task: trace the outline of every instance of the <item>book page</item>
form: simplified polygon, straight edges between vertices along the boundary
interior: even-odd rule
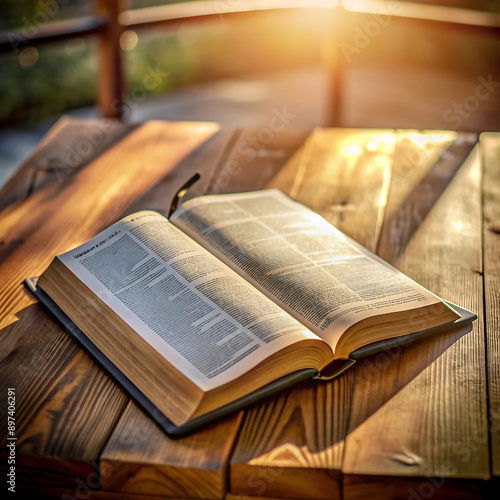
[[[333,347],[344,331],[359,320],[380,314],[415,308],[440,302],[437,297],[341,233],[318,214],[290,198],[278,190],[273,189],[250,193],[206,196],[189,200],[172,215],[171,221],[247,279]]]
[[[166,218],[156,212],[144,211],[132,215],[115,224],[78,248],[58,257],[79,279],[173,365],[206,392],[239,376],[278,350],[305,338],[318,338],[301,324],[169,222]]]

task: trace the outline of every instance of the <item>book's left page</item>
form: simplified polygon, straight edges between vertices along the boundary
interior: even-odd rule
[[[277,352],[304,340],[321,341],[310,331],[173,225],[163,215],[150,211],[142,211],[125,218],[83,245],[58,257],[61,262],[104,303],[108,306],[164,358],[205,392],[209,391],[239,377]]]

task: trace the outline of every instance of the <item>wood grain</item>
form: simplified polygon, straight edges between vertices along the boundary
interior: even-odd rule
[[[205,123],[193,124],[183,123],[149,122],[137,129],[116,146],[107,151],[73,176],[38,191],[18,205],[1,213],[0,236],[2,243],[0,251],[0,328],[14,321],[16,313],[35,301],[20,285],[25,278],[41,274],[54,256],[82,243],[119,218],[129,206],[176,166],[178,162],[217,131],[218,125]],[[166,143],[170,144],[168,154],[164,151]]]
[[[483,251],[486,341],[487,353],[489,417],[491,440],[491,469],[494,476],[500,476],[500,337],[498,333],[500,329],[500,229],[500,174],[499,170],[500,154],[500,133],[486,133],[481,135],[480,146],[484,168],[483,193]]]
[[[399,492],[385,498],[401,498],[401,491],[407,496],[416,491],[414,482],[403,478],[420,477],[419,490],[430,485],[439,495],[452,494],[456,486],[453,478],[485,479],[489,478],[485,361],[482,315],[482,303],[480,211],[480,162],[475,150],[435,205],[396,264],[398,268],[430,290],[477,313],[480,319],[474,323],[472,331],[462,336],[461,332],[430,338],[387,360],[385,367],[373,377],[364,377],[361,384],[356,383],[363,365],[354,368],[354,388],[351,418],[343,463],[344,481],[344,498],[379,498],[381,491],[372,485],[383,483],[376,478],[399,476]],[[425,358],[428,364],[414,376],[410,374]],[[429,478],[446,478],[438,488]],[[466,498],[468,489],[461,491]]]
[[[135,127],[115,120],[101,119],[81,119],[67,116],[59,119],[42,139],[35,149],[0,190],[0,211],[16,202],[22,201],[28,196],[31,188],[35,191],[51,183],[59,183],[64,179],[72,176],[80,169],[121,139]]]
[[[174,496],[185,498],[222,499],[227,489],[226,467],[230,451],[241,423],[242,413],[238,413],[220,422],[182,439],[171,439],[131,401],[101,455],[100,464],[102,490],[126,493]]]
[[[70,487],[74,486],[78,471],[84,475],[93,472],[101,451],[126,403],[127,399],[116,386],[62,330],[59,325],[44,316],[38,305],[33,305],[34,299],[23,287],[22,280],[43,271],[54,255],[84,241],[115,220],[139,197],[143,195],[194,149],[217,132],[218,126],[211,124],[185,124],[153,122],[141,127],[94,161],[61,181],[47,183],[28,198],[12,205],[1,214],[0,231],[3,237],[2,258],[0,265],[0,308],[4,325],[10,325],[1,331],[3,352],[2,373],[9,386],[15,384],[19,391],[19,446],[18,453],[21,476],[24,470],[35,481]],[[165,156],[165,144],[169,144],[169,154]],[[55,145],[46,145],[50,152]],[[66,135],[56,135],[57,141]]]
[[[347,373],[328,383],[307,382],[282,393],[278,396],[253,406],[246,411],[244,423],[231,462],[230,474],[231,492],[237,496],[244,495],[285,498],[293,492],[294,498],[332,499],[341,497],[340,478],[340,469],[344,444],[343,440],[347,429],[352,377]]]
[[[101,456],[102,489],[127,493],[160,493],[185,497],[208,498],[222,498],[227,489],[227,461],[241,423],[242,412],[187,438],[172,440],[156,427],[152,421],[130,403],[112,435]],[[215,134],[186,158],[156,186],[134,204],[133,208],[138,210],[146,207],[165,210],[176,188],[197,171],[201,172],[201,179],[189,190],[188,197],[209,193],[256,189],[264,186],[268,178],[272,177],[283,161],[290,157],[305,139],[307,132],[297,132],[277,134],[275,139],[262,150],[255,149],[253,153],[248,151],[254,143],[251,137],[258,137],[258,131],[249,130],[245,132],[225,130]]]
[[[191,152],[179,161],[175,168],[167,173],[164,177],[143,195],[134,202],[129,209],[130,212],[146,209],[155,210],[164,214],[168,214],[172,200],[179,188],[197,172],[202,177],[190,188],[182,200],[184,201],[193,197],[202,195],[207,193],[215,175],[221,167],[220,163],[226,152],[232,150],[234,138],[239,135],[235,129],[224,129],[216,132]]]
[[[406,246],[447,185],[470,153],[477,140],[477,136],[473,134],[439,131],[418,132],[414,130],[398,130],[397,135],[396,157],[391,180],[391,191],[376,253],[387,261],[394,262],[403,253]]]
[[[348,372],[329,383],[308,382],[247,410],[243,426],[231,460],[230,474],[232,494],[271,497],[288,497],[292,491],[295,498],[333,499],[341,497],[341,479],[340,472],[345,436],[347,429],[352,388],[352,372]],[[270,181],[267,186],[278,187],[292,194],[352,236],[374,249],[384,208],[394,151],[395,137],[388,131],[376,131],[372,134],[353,131],[332,129],[315,131],[300,151],[300,159],[295,156]]]
[[[77,484],[72,488],[68,487],[64,488],[49,486],[34,486],[24,482],[15,488],[18,493],[28,495],[30,499],[41,500],[50,499],[69,500],[81,500],[85,499],[94,500],[200,500],[198,499],[188,499],[176,497],[160,495],[132,494],[109,492],[98,490],[94,490],[87,487],[88,483],[82,482]],[[90,477],[90,484],[92,482]]]
[[[100,456],[102,490],[119,492],[126,494],[161,494],[186,498],[223,498],[227,485],[226,469],[229,453],[241,423],[241,415],[237,414],[187,438],[173,440],[168,437],[131,401]],[[216,133],[184,159],[155,186],[133,204],[131,211],[148,208],[167,213],[172,198],[178,188],[197,171],[201,173],[201,178],[189,191],[188,196],[203,194],[208,190],[216,171],[223,168],[221,162],[227,151],[232,151],[234,140],[239,134],[231,130],[225,130]]]
[[[294,158],[306,141],[311,131],[284,130],[269,137],[271,141],[263,143],[260,139],[262,129],[239,130],[230,149],[224,156],[207,189],[207,194],[229,193],[242,192],[270,187],[270,182],[277,173]]]
[[[384,215],[396,145],[396,136],[391,130],[378,130],[364,131],[345,129],[317,129],[307,142],[290,193],[292,197],[305,204],[320,214],[331,223],[374,252],[378,240]]]
[[[369,476],[355,477],[350,475],[346,480],[345,489],[349,499],[362,500],[367,498],[409,500],[418,500],[427,499],[438,500],[461,499],[492,499],[497,497],[481,496],[481,483],[457,479],[448,479],[428,477],[420,478],[389,476],[391,477]]]
[[[378,248],[402,270],[433,291],[478,313],[482,312],[482,271],[480,255],[480,169],[475,157],[454,175],[453,158],[445,158],[454,134],[445,135],[441,141],[415,131],[361,131],[342,129],[276,133],[269,143],[255,142],[260,130],[220,130],[215,124],[183,124],[152,122],[136,129],[92,162],[87,162],[62,179],[52,172],[40,179],[32,197],[23,199],[30,170],[29,161],[11,181],[15,193],[0,215],[0,320],[4,326],[0,348],[1,385],[17,384],[19,482],[29,494],[47,498],[76,497],[79,481],[94,481],[99,470],[103,488],[92,492],[91,498],[157,499],[206,498],[231,500],[285,498],[303,499],[370,498],[473,498],[488,490],[472,479],[489,477],[484,339],[481,315],[471,333],[453,332],[371,358],[330,383],[304,383],[247,409],[241,426],[242,412],[189,437],[170,441],[99,369],[21,287],[21,280],[44,269],[53,255],[88,238],[126,212],[146,207],[164,211],[177,187],[200,166],[204,175],[188,196],[208,192],[226,192],[277,187],[303,201],[373,251],[389,227],[400,228],[403,242],[396,252],[389,240]],[[490,423],[492,427],[492,472],[498,476],[499,451],[498,336],[489,333],[498,331],[498,232],[498,140],[495,134],[485,134],[484,222],[485,256],[484,260]],[[70,135],[60,130],[41,145],[49,156],[61,151],[60,140],[78,137],[77,126]],[[414,170],[405,174],[405,155],[420,154]],[[471,146],[465,138],[455,155]],[[402,208],[410,197],[412,210]],[[35,164],[45,159],[42,150]]]
[[[124,408],[127,398],[103,372],[38,304],[33,304],[19,313],[19,320],[2,331],[0,364],[2,393],[6,394],[8,386],[15,388],[16,401],[15,408],[17,474],[19,482],[36,483],[70,487],[76,485],[75,481],[95,472],[95,466],[101,450]],[[0,411],[2,421],[7,422],[7,405],[3,405]],[[6,449],[6,435],[2,435],[2,450]]]
[[[250,497],[252,499],[250,500],[276,500],[269,497],[263,497],[259,496],[259,497],[255,496],[249,497],[248,495],[236,495],[229,493],[225,496],[224,500],[249,500]],[[279,500],[293,500],[290,498],[285,498],[283,497]]]

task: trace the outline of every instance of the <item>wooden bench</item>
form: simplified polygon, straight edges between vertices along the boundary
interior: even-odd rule
[[[108,120],[62,119],[0,193],[0,376],[3,398],[1,421],[8,422],[7,388],[15,388],[15,454],[16,488],[41,497],[113,499],[247,499],[486,498],[498,491],[500,471],[500,342],[499,338],[500,226],[500,133],[471,134],[409,130],[317,129],[313,131],[274,130],[271,141],[264,129],[223,130],[216,123],[152,122],[131,126]],[[183,439],[171,440],[137,408],[66,332],[40,307],[22,285],[23,278],[40,274],[55,255],[86,240],[123,215],[143,207],[166,211],[177,187],[198,169],[203,174],[196,192],[234,192],[275,186],[316,210],[342,230],[439,295],[478,313],[472,332],[443,335],[371,357],[328,384],[304,383]],[[3,474],[8,471],[9,441],[3,433],[0,460]]]

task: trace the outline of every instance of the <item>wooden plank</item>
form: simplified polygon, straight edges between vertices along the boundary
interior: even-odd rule
[[[499,301],[500,279],[500,179],[499,165],[500,159],[500,133],[485,133],[480,136],[480,144],[484,169],[483,192],[483,252],[485,308],[485,322],[487,350],[489,419],[491,438],[491,469],[494,476],[500,476],[500,337],[498,333],[500,329],[500,314]]]
[[[394,263],[405,273],[439,295],[477,313],[479,317],[470,333],[452,332],[417,343],[386,357],[384,366],[375,370],[375,376],[363,376],[367,366],[363,364],[354,367],[354,388],[351,417],[342,468],[344,475],[344,498],[398,498],[452,495],[460,487],[462,498],[475,497],[478,483],[455,481],[459,479],[489,479],[485,360],[482,314],[481,246],[480,221],[480,165],[476,149],[453,180],[416,233],[401,259]],[[388,476],[397,486],[397,492],[387,491]],[[416,485],[414,477],[420,478]]]
[[[340,468],[349,409],[352,377],[347,373],[328,383],[307,382],[284,392],[268,401],[257,404],[248,409],[231,461],[230,476],[232,494],[271,497],[284,497],[324,499],[340,498]]]
[[[434,131],[418,132],[414,130],[399,130],[397,134],[397,153],[391,181],[391,190],[377,250],[378,255],[390,262],[394,262],[404,250],[413,235],[432,208],[433,205],[469,154],[477,141],[477,135],[444,131]]]
[[[122,53],[120,43],[120,36],[125,30],[119,19],[120,14],[125,4],[122,0],[95,0],[95,7],[98,14],[102,17],[106,19],[106,26],[101,32],[101,36],[99,39],[99,67],[98,98],[99,108],[102,116],[109,118],[122,118],[125,111],[125,101],[126,97],[125,82],[125,78],[122,66]],[[142,91],[146,92],[145,84],[143,84]]]
[[[231,149],[221,162],[207,189],[207,194],[232,193],[267,188],[274,176],[278,174],[284,165],[294,161],[299,151],[303,148],[310,131],[304,130],[285,130],[278,132],[274,132],[268,127],[257,129],[250,129],[240,130],[234,140]]]
[[[357,13],[366,17],[383,14],[392,16],[397,19],[430,25],[436,24],[448,28],[465,31],[472,34],[474,33],[488,35],[497,36],[500,30],[500,16],[495,13],[442,5],[427,5],[423,3],[400,3],[388,4],[382,0],[346,0],[343,4],[348,13]],[[353,18],[358,22],[363,19]]]
[[[227,151],[231,151],[236,137],[238,137],[239,131],[232,129],[222,129],[211,136],[202,144],[180,160],[175,169],[170,171],[148,191],[131,205],[129,209],[130,212],[145,209],[155,210],[161,213],[168,214],[173,198],[178,190],[195,174],[199,173],[201,177],[188,191],[182,201],[207,193],[215,175],[221,167],[220,163]]]
[[[9,53],[14,50],[16,52],[26,46],[35,46],[57,42],[61,42],[65,40],[94,35],[99,35],[105,28],[107,23],[104,19],[92,16],[82,16],[75,19],[48,22],[49,17],[55,16],[56,12],[52,11],[50,15],[37,22],[38,16],[33,15],[33,23],[37,24],[35,30],[28,29],[24,25],[22,30],[5,32],[0,33],[0,53]]]
[[[176,496],[184,498],[222,498],[226,489],[226,469],[230,451],[239,428],[242,414],[236,414],[193,435],[182,439],[170,439],[131,401],[100,457],[102,489],[127,494],[161,494],[169,497]],[[233,137],[238,135],[234,131],[226,130],[212,135],[204,144],[187,156],[155,186],[133,204],[130,211],[148,208],[167,213],[172,199],[178,188],[197,171],[201,173],[201,178],[189,191],[190,196],[201,194],[207,191],[226,151],[232,151]]]
[[[330,9],[338,5],[338,0],[267,0],[263,2],[259,0],[240,0],[236,3],[226,3],[209,6],[206,2],[193,0],[188,3],[180,2],[168,5],[163,5],[127,10],[120,15],[120,22],[129,29],[138,29],[148,27],[154,27],[191,22],[209,21],[222,16],[229,16],[233,18],[241,17],[249,21],[252,15],[259,16],[266,12],[283,12],[283,10],[296,10],[307,8]]]
[[[101,456],[100,465],[102,490],[119,492],[129,494],[147,494],[164,495],[168,497],[215,499],[222,499],[227,488],[226,468],[229,455],[241,423],[242,413],[236,414],[182,439],[171,439],[131,401]]]
[[[16,313],[34,301],[33,297],[20,285],[25,278],[41,274],[55,255],[81,244],[120,217],[133,201],[144,194],[157,182],[176,166],[178,162],[219,130],[217,124],[203,123],[195,124],[151,121],[140,127],[114,147],[71,177],[58,184],[51,184],[35,193],[11,210],[1,212],[0,231],[3,239],[0,251],[0,329],[13,321]],[[170,144],[166,155],[165,144]]]
[[[476,482],[454,479],[432,478],[394,477],[365,476],[361,477],[350,477],[347,479],[346,490],[349,499],[362,500],[366,498],[374,498],[410,500],[417,500],[430,499],[434,500],[495,498],[496,497],[481,496],[481,485]]]
[[[84,241],[119,217],[136,198],[143,195],[160,179],[177,166],[181,159],[218,131],[216,124],[184,124],[153,122],[143,126],[99,158],[60,183],[49,183],[27,199],[12,206],[3,212],[0,224],[5,243],[0,264],[1,305],[4,323],[9,325],[0,332],[2,339],[1,378],[4,383],[17,388],[20,399],[18,409],[18,462],[20,475],[30,481],[60,486],[74,487],[75,481],[94,472],[99,455],[128,400],[117,387],[67,335],[60,327],[46,316],[21,284],[24,278],[39,274],[56,254]],[[165,144],[169,144],[169,156],[165,156]]]
[[[100,458],[103,490],[127,493],[146,494],[159,493],[170,496],[222,499],[227,489],[227,463],[239,429],[243,412],[238,413],[191,436],[174,440],[170,439],[131,402],[115,429]],[[233,192],[263,187],[267,179],[273,176],[285,160],[291,156],[307,136],[307,132],[282,132],[262,148],[250,146],[253,137],[258,137],[258,131],[222,131],[214,135],[199,148],[186,158],[155,187],[133,205],[133,209],[152,208],[167,212],[172,197],[177,189],[198,170],[203,177],[189,191],[189,197],[207,193]]]
[[[15,388],[15,436],[16,475],[18,483],[43,484],[58,486],[76,486],[76,479],[84,480],[89,475],[97,477],[95,466],[101,450],[127,402],[127,398],[103,372],[38,304],[33,304],[20,312],[18,321],[3,330],[0,355],[0,385],[3,394],[7,394],[7,388]],[[3,421],[7,422],[7,405],[2,405],[0,414]],[[7,449],[7,434],[1,436],[2,451]],[[7,463],[6,456],[2,456],[2,465]]]
[[[59,183],[73,175],[81,168],[95,159],[107,149],[121,139],[134,128],[116,120],[100,119],[82,119],[66,116],[59,119],[43,138],[35,149],[0,190],[0,212],[12,204],[23,200],[33,192],[51,183]]]
[[[361,131],[353,129],[317,129],[306,144],[299,167],[296,172],[290,194],[294,198],[310,207],[334,225],[365,246],[374,251],[378,240],[384,215],[396,145],[396,135],[391,130],[379,130]]]
[[[332,499],[341,497],[341,480],[340,471],[345,437],[347,429],[353,378],[352,372],[348,372],[328,383],[306,382],[262,403],[255,405],[246,411],[245,420],[231,460],[230,477],[232,494],[271,497],[286,497],[314,499]],[[299,162],[295,156],[267,185],[282,189],[309,205],[343,230],[374,249],[384,208],[394,151],[395,135],[388,131],[374,131],[370,133],[332,129],[315,131],[300,152]]]
[[[226,495],[224,500],[249,500],[249,496],[247,495],[235,495],[230,493],[226,494]],[[274,497],[274,499],[270,497],[260,497],[253,496],[252,495],[251,500],[276,500]],[[282,500],[293,500],[290,498],[285,498],[283,497],[279,499]]]
[[[66,500],[82,500],[86,499],[95,500],[200,500],[198,499],[188,499],[176,497],[168,497],[161,495],[131,494],[117,493],[91,489],[92,479],[85,481],[80,482],[71,488],[68,487],[64,488],[47,486],[34,486],[27,483],[20,483],[15,492],[23,493],[30,496],[28,498],[39,500],[53,499]]]

